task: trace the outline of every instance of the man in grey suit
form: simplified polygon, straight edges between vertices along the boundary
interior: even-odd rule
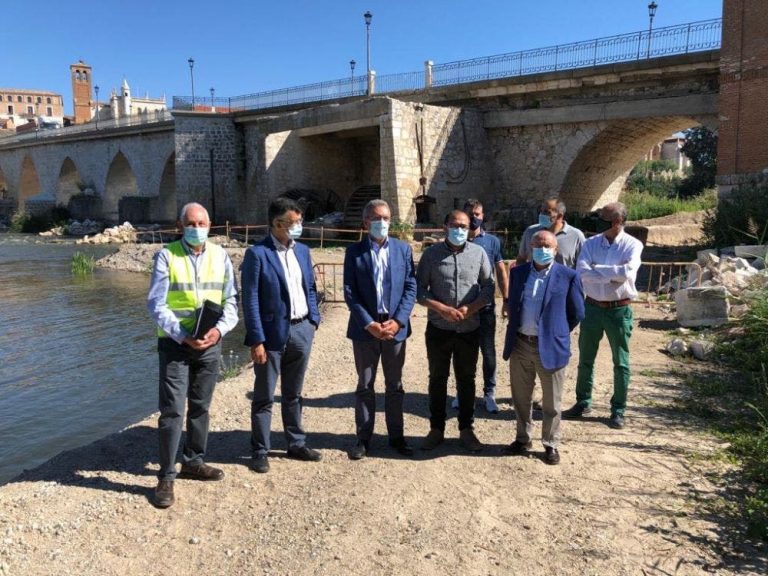
[[[374,384],[379,363],[381,359],[385,382],[385,414],[390,446],[402,455],[411,456],[413,451],[404,438],[402,372],[406,350],[406,340],[411,334],[409,318],[415,303],[416,293],[416,281],[411,247],[408,243],[388,237],[390,210],[386,201],[375,199],[366,204],[363,213],[363,223],[368,232],[367,237],[347,248],[344,264],[344,296],[350,311],[347,335],[352,341],[358,380],[356,392],[355,417],[358,442],[349,453],[350,460],[359,460],[369,453],[374,428],[375,410]]]

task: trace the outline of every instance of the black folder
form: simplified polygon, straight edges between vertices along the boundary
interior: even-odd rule
[[[221,305],[206,299],[197,313],[197,318],[193,338],[198,339],[202,339],[210,329],[214,328],[223,314],[223,308]]]

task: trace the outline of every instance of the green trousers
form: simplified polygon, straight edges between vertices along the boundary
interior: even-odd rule
[[[612,350],[614,390],[611,400],[611,414],[623,415],[625,410],[630,379],[629,344],[633,326],[633,311],[630,305],[614,308],[602,308],[586,302],[585,307],[585,317],[580,326],[579,345],[579,361],[576,388],[577,403],[589,407],[592,402],[592,392],[594,381],[594,361],[604,332]]]

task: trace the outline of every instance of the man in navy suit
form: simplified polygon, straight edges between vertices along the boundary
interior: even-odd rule
[[[270,432],[276,382],[279,374],[281,381],[281,409],[285,436],[288,444],[288,456],[305,461],[320,461],[321,453],[306,446],[306,435],[301,422],[301,397],[304,378],[315,332],[320,321],[312,263],[308,247],[296,241],[302,234],[302,214],[295,201],[279,197],[270,204],[268,212],[270,231],[266,238],[246,251],[242,267],[242,298],[246,333],[245,344],[249,347],[254,366],[255,377],[251,416],[252,430],[252,470],[265,474],[269,469]]]
[[[559,452],[562,392],[570,355],[570,333],[584,317],[584,300],[580,278],[575,271],[555,261],[558,241],[552,232],[543,230],[534,234],[532,241],[532,262],[519,265],[511,269],[507,307],[508,322],[503,355],[504,360],[510,359],[510,374],[516,418],[516,440],[505,450],[512,455],[523,455],[531,448],[532,418],[532,396],[536,374],[541,382],[543,411],[542,440],[545,450],[544,462],[553,465],[560,463]]]
[[[381,360],[385,382],[385,416],[390,445],[402,455],[411,456],[413,451],[404,438],[402,373],[406,350],[406,340],[411,334],[409,318],[416,300],[416,282],[411,246],[406,243],[387,236],[391,216],[388,204],[376,198],[366,205],[363,212],[363,223],[368,232],[367,237],[346,249],[344,265],[344,296],[350,311],[347,335],[352,341],[355,364],[358,375],[355,406],[357,444],[349,453],[350,459],[359,460],[369,453],[375,418],[375,401],[374,384],[379,362]]]

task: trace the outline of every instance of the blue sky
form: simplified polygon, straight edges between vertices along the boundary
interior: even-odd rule
[[[427,58],[439,63],[648,29],[648,0],[289,0],[173,1],[87,2],[80,0],[39,0],[35,2],[12,2],[3,7],[2,46],[0,53],[1,86],[54,91],[63,94],[67,113],[72,111],[68,66],[81,58],[92,66],[102,101],[126,76],[135,94],[157,96],[190,95],[189,57],[194,57],[195,94],[208,97],[210,87],[215,87],[217,96],[232,96],[349,76],[349,60],[357,60],[357,73],[365,70],[365,28],[363,13],[368,9],[374,14],[371,28],[372,66],[379,75],[420,70]],[[655,0],[659,6],[653,28],[722,16],[722,0]]]

